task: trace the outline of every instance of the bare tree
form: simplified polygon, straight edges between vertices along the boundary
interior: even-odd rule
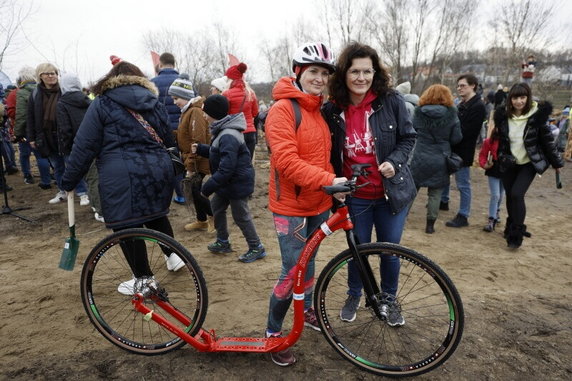
[[[22,26],[33,13],[33,2],[27,4],[23,4],[15,0],[0,0],[0,13],[2,20],[0,23],[0,70],[2,67],[2,63],[9,52],[21,48],[22,41],[18,39],[19,35],[22,31]]]
[[[438,62],[440,59],[442,73],[447,63],[466,41],[469,35],[470,27],[478,3],[473,0],[444,0],[439,2],[435,10],[435,32],[429,44],[429,51],[432,51],[429,61],[426,75],[424,79],[423,89],[427,87],[430,83],[431,78]],[[441,81],[444,80],[441,73]]]
[[[206,36],[187,35],[183,33],[167,29],[163,29],[158,31],[147,32],[143,37],[144,46],[148,49],[158,52],[170,52],[177,58],[177,67],[179,72],[188,74],[196,89],[204,89],[211,80],[222,75],[219,63],[220,58],[224,56],[226,60],[226,54],[212,47],[217,45],[215,41]]]
[[[382,53],[382,59],[390,66],[392,75],[395,83],[399,82],[402,76],[402,70],[405,63],[408,42],[409,36],[407,32],[409,29],[408,14],[409,0],[387,0],[384,9],[379,9],[374,4],[366,15],[367,25],[367,30],[379,47]]]
[[[511,72],[514,73],[519,70],[520,64],[526,53],[532,49],[548,45],[550,38],[548,34],[550,22],[553,17],[555,4],[552,2],[546,2],[527,0],[512,0],[506,1],[498,2],[494,13],[501,29],[500,40],[507,42],[510,50],[511,57],[508,58],[511,65],[507,70],[505,76],[505,82],[507,82]]]

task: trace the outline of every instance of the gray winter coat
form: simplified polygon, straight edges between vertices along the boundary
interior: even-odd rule
[[[451,151],[451,146],[456,144],[462,140],[462,134],[459,120],[457,114],[457,110],[454,106],[450,107],[439,105],[424,105],[415,109],[413,120],[413,125],[417,133],[417,141],[413,153],[413,158],[411,164],[411,171],[417,188],[423,187],[440,188],[447,186],[449,183],[449,176],[446,165],[446,157],[450,155]]]

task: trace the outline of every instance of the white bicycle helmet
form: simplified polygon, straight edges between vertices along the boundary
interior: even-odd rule
[[[296,66],[304,66],[314,64],[326,67],[332,74],[335,70],[333,54],[329,48],[323,42],[312,42],[310,43],[306,43],[299,47],[294,54],[292,62],[292,68],[295,73],[296,71]]]

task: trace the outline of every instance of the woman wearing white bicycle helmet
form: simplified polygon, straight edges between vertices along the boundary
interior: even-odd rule
[[[336,177],[330,162],[331,142],[329,130],[320,112],[324,99],[323,93],[335,68],[331,51],[322,43],[308,43],[300,47],[294,55],[293,62],[294,77],[283,77],[275,85],[272,94],[276,102],[269,111],[265,124],[267,141],[271,152],[271,163],[269,187],[269,208],[273,213],[273,218],[281,252],[282,264],[281,274],[271,294],[266,336],[277,336],[281,335],[282,323],[292,301],[293,275],[295,265],[308,237],[327,217],[332,204],[331,197],[322,192],[322,187],[345,181],[345,177]],[[305,325],[319,331],[319,329],[312,305],[312,295],[314,279],[314,258],[308,264],[305,282]],[[296,360],[288,348],[281,352],[271,354],[272,361],[281,366],[292,365]]]

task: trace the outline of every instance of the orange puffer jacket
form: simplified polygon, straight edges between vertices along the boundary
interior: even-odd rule
[[[229,102],[229,114],[235,114],[243,111],[247,123],[247,127],[244,133],[255,132],[256,130],[254,123],[254,119],[258,114],[258,101],[254,92],[250,92],[250,96],[247,95],[245,85],[242,80],[236,80],[231,83],[231,88],[223,92],[223,96],[227,98]]]
[[[265,124],[266,138],[271,150],[271,165],[269,185],[269,208],[272,212],[288,216],[313,216],[324,212],[332,207],[332,198],[322,191],[322,186],[331,185],[335,175],[330,161],[331,141],[329,129],[321,114],[322,97],[304,93],[294,86],[292,77],[283,77],[274,86],[272,95],[277,102],[270,108]],[[302,119],[299,127],[295,131],[295,115],[290,99],[295,98],[299,102]]]

